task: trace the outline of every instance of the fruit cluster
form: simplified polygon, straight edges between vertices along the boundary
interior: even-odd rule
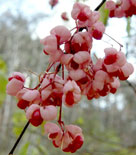
[[[86,5],[79,3],[75,3],[72,10],[71,14],[73,19],[75,20],[76,26],[73,30],[73,33],[64,26],[57,26],[50,31],[50,35],[44,38],[41,42],[44,46],[44,53],[49,56],[49,65],[46,70],[44,74],[39,76],[39,84],[34,88],[27,88],[24,86],[25,78],[23,74],[18,72],[14,72],[10,78],[7,87],[7,92],[9,95],[16,96],[18,100],[17,106],[21,109],[25,110],[27,118],[32,125],[37,126],[41,125],[43,121],[51,121],[57,119],[57,107],[59,107],[59,116],[58,121],[59,127],[57,124],[49,122],[45,124],[45,133],[48,134],[49,139],[50,139],[55,147],[59,147],[65,152],[69,152],[73,153],[82,146],[84,140],[81,128],[75,125],[65,125],[61,118],[62,106],[64,104],[68,107],[72,107],[76,104],[81,100],[81,96],[84,95],[90,100],[94,98],[99,98],[99,97],[108,95],[110,93],[115,93],[120,85],[119,79],[122,80],[126,80],[133,72],[133,66],[127,62],[124,53],[113,48],[107,48],[104,50],[105,54],[105,58],[97,58],[97,62],[95,64],[93,61],[90,54],[93,43],[93,38],[97,39],[101,39],[103,35],[105,28],[102,22],[98,21],[100,16],[99,12],[93,11]],[[64,69],[67,69],[67,74],[64,75]],[[53,72],[49,72],[51,68],[53,68]],[[57,74],[61,71],[61,76]]]
[[[106,8],[109,9],[110,13],[109,16],[112,17],[119,17],[117,18],[124,17],[131,17],[132,15],[136,15],[136,0],[119,0],[116,4],[114,1],[110,0],[106,2]]]

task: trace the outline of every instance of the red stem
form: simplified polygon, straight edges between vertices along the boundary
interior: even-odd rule
[[[63,129],[64,123],[61,118],[62,118],[62,102],[60,106],[59,117],[58,122],[63,132],[64,132],[64,127]]]
[[[64,65],[62,65],[62,78],[64,81]]]

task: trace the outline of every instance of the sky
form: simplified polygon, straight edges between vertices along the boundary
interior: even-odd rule
[[[0,0],[0,13],[1,13],[7,10],[7,9],[13,11],[11,12],[15,14],[17,13],[16,9],[23,14],[26,18],[30,19],[35,15],[39,13],[42,13],[47,18],[42,18],[42,20],[38,23],[36,28],[34,29],[32,37],[34,38],[38,37],[38,38],[42,39],[47,36],[52,28],[58,25],[64,25],[68,28],[71,29],[76,26],[75,25],[74,21],[71,17],[71,13],[72,7],[75,1],[76,0],[59,0],[59,2],[52,10],[49,4],[49,0],[4,0]],[[106,28],[106,33],[116,40],[121,44],[125,45],[127,33],[126,32],[126,21],[124,18],[122,19],[113,18],[109,20],[108,25]],[[117,43],[105,35],[104,35],[103,39],[99,41],[94,40],[94,47],[91,52],[95,52],[98,57],[103,57],[104,55],[104,48],[109,47],[111,47],[112,44],[115,48],[119,49],[120,47]],[[93,10],[100,4],[101,0],[86,0],[84,3],[89,5],[92,10]],[[63,12],[66,11],[70,20],[66,22],[61,19],[61,13]],[[126,53],[125,49],[126,49],[124,45],[123,52]]]
[[[75,0],[59,0],[59,2],[54,9],[51,9],[50,5],[49,7],[49,0],[11,0],[0,0],[0,12],[3,12],[8,9],[12,10],[13,14],[15,12],[15,8],[16,8],[25,15],[27,19],[31,18],[34,14],[41,13],[42,13],[49,16],[49,18],[46,18],[39,22],[39,23],[34,33],[38,36],[38,37],[43,38],[47,35],[52,28],[58,25],[65,25],[70,29],[75,26],[74,23],[74,22],[70,16],[70,13],[72,9],[72,5],[74,4]],[[109,25],[106,30],[106,34],[107,33],[111,36],[116,39],[116,37],[119,42],[123,42],[122,39],[119,39],[128,34],[124,31],[126,24],[125,26],[125,21],[123,20],[112,19],[109,24]],[[92,8],[90,9],[94,10],[96,7],[102,1],[100,0],[88,0],[84,3],[87,4]],[[67,12],[70,19],[70,21],[68,22],[64,22],[61,18],[60,16],[62,12],[63,12],[65,11]],[[120,30],[120,25],[122,25],[122,27]],[[113,24],[114,26],[114,31],[113,28]],[[112,27],[112,30],[109,28]]]
[[[12,10],[13,14],[15,12],[16,8],[26,16],[26,18],[31,18],[31,16],[37,13],[42,13],[49,16],[48,20],[47,18],[40,22],[37,27],[36,32],[37,36],[41,38],[45,37],[45,35],[49,33],[50,29],[57,25],[65,25],[69,28],[70,28],[74,27],[74,23],[70,16],[70,12],[72,9],[72,5],[74,4],[75,0],[59,0],[59,2],[54,9],[51,9],[50,5],[49,7],[49,0],[11,0],[0,0],[0,12],[3,12],[8,9]],[[114,28],[116,32],[116,33],[112,31],[108,30],[107,30],[109,34],[113,36],[113,37],[118,35],[119,36],[120,34],[125,35],[123,31],[120,31],[123,29],[118,29],[118,26],[121,24],[118,22],[115,23],[117,24],[114,24]],[[102,1],[100,0],[88,0],[85,2],[84,3],[89,5],[92,10],[94,10],[98,4]],[[67,12],[70,19],[70,21],[69,22],[65,22],[62,20],[60,16],[62,12],[63,12],[65,11]],[[116,21],[112,20],[113,22],[111,25]]]
[[[71,22],[64,22],[60,17],[61,13],[65,11],[67,12],[69,17],[70,17],[70,12],[72,9],[72,5],[74,4],[75,0],[59,0],[59,2],[52,10],[51,7],[49,5],[49,0],[12,0],[0,0],[0,12],[3,12],[8,9],[12,10],[13,13],[16,13],[16,8],[26,16],[26,18],[31,18],[31,16],[37,13],[42,13],[46,15],[49,15],[50,18],[44,20],[39,23],[37,28],[36,30],[36,34],[41,38],[45,37],[46,34],[48,34],[50,29],[57,25],[66,25],[70,28],[72,28],[72,20],[69,21]],[[88,0],[84,3],[87,4],[93,9],[102,1],[100,0]]]
[[[17,13],[16,9],[23,14],[26,18],[30,19],[35,15],[39,13],[42,13],[47,18],[42,18],[37,25],[38,26],[34,29],[32,37],[34,38],[37,37],[41,39],[42,39],[47,36],[52,28],[58,25],[64,25],[68,28],[71,29],[76,26],[75,25],[74,20],[70,17],[71,13],[72,7],[75,1],[76,0],[59,0],[59,2],[52,10],[49,4],[49,0],[4,0],[0,0],[0,13],[1,13],[7,10],[7,9],[11,11],[15,14]],[[116,40],[121,44],[125,45],[127,33],[126,32],[126,21],[124,18],[122,19],[113,18],[109,20],[108,25],[106,28],[106,33]],[[104,55],[104,48],[109,47],[111,47],[112,44],[115,48],[119,49],[120,47],[117,43],[105,35],[104,35],[103,39],[99,41],[94,41],[94,45],[92,51],[95,52],[98,57],[103,57]],[[92,10],[93,10],[100,4],[101,0],[86,0],[84,3],[89,5]],[[61,13],[63,12],[66,11],[70,20],[66,22],[61,19]],[[123,49],[124,53],[126,52],[125,50],[125,46]]]

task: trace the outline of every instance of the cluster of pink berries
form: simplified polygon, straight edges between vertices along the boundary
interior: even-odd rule
[[[124,17],[131,17],[132,15],[136,15],[136,0],[119,0],[116,4],[114,1],[110,0],[106,2],[106,8],[109,9],[110,13],[109,16],[112,17],[119,17],[117,18]]]
[[[51,139],[54,146],[57,147],[61,147],[61,149],[65,152],[69,152],[73,153],[83,145],[84,138],[83,137],[81,128],[75,125],[66,125],[65,128],[65,132],[59,128],[59,126],[53,123],[49,123],[51,122],[45,124],[45,131],[48,135],[49,139]]]
[[[71,14],[73,19],[75,20],[76,26],[73,30],[76,31],[72,34],[66,27],[62,26],[58,26],[54,28],[50,31],[50,35],[40,41],[44,46],[44,53],[49,56],[49,65],[45,73],[39,76],[39,84],[34,88],[27,88],[24,86],[25,78],[23,74],[18,72],[13,73],[9,80],[7,87],[7,92],[9,95],[16,96],[18,100],[17,106],[21,109],[25,110],[27,118],[31,124],[35,126],[39,126],[44,121],[51,121],[57,119],[57,107],[60,107],[58,122],[59,126],[54,123],[49,122],[45,124],[45,133],[48,134],[49,139],[50,139],[55,147],[59,147],[65,152],[69,152],[73,153],[82,146],[84,140],[81,128],[75,125],[65,125],[61,118],[62,106],[64,104],[68,107],[72,107],[80,101],[82,95],[86,95],[89,100],[102,96],[106,96],[110,93],[115,93],[120,85],[120,83],[118,79],[122,80],[126,80],[133,72],[133,66],[129,63],[126,60],[124,53],[113,48],[106,48],[104,51],[106,56],[102,59],[97,59],[97,62],[94,64],[91,58],[90,53],[92,46],[93,42],[93,38],[97,39],[101,39],[103,35],[105,28],[103,24],[99,20],[100,15],[99,12],[91,11],[89,7],[85,5],[79,3],[75,3]],[[67,75],[64,75],[64,68],[68,71]],[[55,68],[53,72],[49,72],[51,68]],[[58,75],[58,73],[61,69],[61,76]]]

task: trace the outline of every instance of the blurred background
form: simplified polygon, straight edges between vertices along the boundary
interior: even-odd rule
[[[44,38],[55,25],[64,25],[70,29],[74,27],[74,23],[70,15],[70,11],[72,10],[72,6],[76,0],[59,0],[58,4],[52,8],[48,0],[0,0],[0,155],[7,155],[13,146],[17,138],[20,134],[27,121],[24,112],[16,107],[17,100],[13,97],[6,95],[5,90],[9,75],[13,72],[16,71],[22,72],[27,78],[27,86],[34,87],[37,82],[37,77],[30,72],[35,72],[39,74],[45,70],[48,63],[48,59],[42,51],[43,47],[40,43],[40,39]],[[106,97],[95,100],[88,101],[85,97],[82,97],[82,101],[73,108],[69,108],[63,107],[63,120],[68,124],[74,124],[78,125],[82,128],[85,139],[83,147],[74,154],[77,155],[136,155],[136,81],[135,77],[136,75],[135,71],[132,76],[128,80],[128,82],[122,82],[121,87],[115,95],[109,95]],[[136,68],[136,17],[117,19],[108,19],[108,13],[103,7],[100,9],[101,13],[101,21],[103,21],[106,27],[106,33],[108,34],[118,41],[124,46],[123,51],[126,55],[129,62],[131,62]],[[14,153],[17,155],[67,155],[58,149],[54,148],[52,144],[44,134],[44,130],[43,125],[37,128],[30,125]],[[119,49],[119,45],[110,38],[105,35],[101,41],[94,41],[92,52],[92,59],[94,52],[99,57],[103,57],[104,53],[102,49],[113,46]],[[89,5],[93,10],[102,0],[81,0],[79,1]],[[68,20],[66,21],[60,17],[63,12],[67,13]]]

